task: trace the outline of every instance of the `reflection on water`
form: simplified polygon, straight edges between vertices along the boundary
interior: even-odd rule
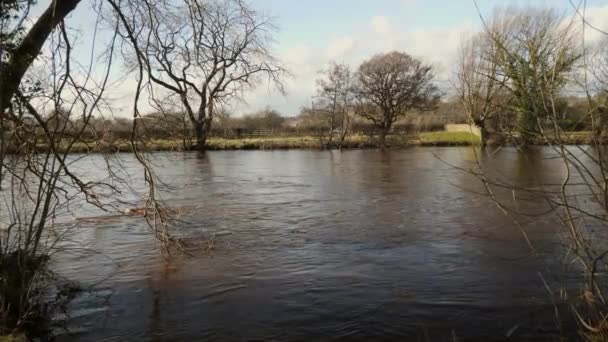
[[[158,153],[153,156],[160,177],[176,189],[163,195],[168,203],[184,209],[179,233],[194,240],[224,230],[233,234],[218,238],[213,253],[165,260],[143,222],[130,216],[92,222],[83,220],[75,241],[94,253],[58,256],[56,270],[69,277],[97,286],[101,290],[75,302],[70,324],[74,333],[60,335],[61,341],[136,340],[146,341],[201,340],[298,340],[407,337],[451,340],[452,335],[475,340],[502,340],[511,328],[518,326],[513,336],[519,339],[535,337],[553,338],[557,332],[552,306],[538,272],[542,273],[552,287],[564,281],[559,262],[562,251],[555,225],[547,217],[528,218],[522,221],[539,254],[533,256],[520,231],[486,198],[474,194],[483,188],[476,178],[451,166],[470,167],[476,156],[471,148],[419,148],[395,151],[355,151],[209,152],[203,157],[195,153]],[[538,180],[549,183],[558,181],[563,172],[558,161],[546,158],[549,151],[526,152],[504,149],[492,156],[479,155],[481,162],[497,178],[527,186]],[[543,210],[543,201],[524,201],[518,204],[532,210]],[[122,159],[134,176],[137,166],[126,154]],[[82,165],[81,170],[94,170],[91,166]]]

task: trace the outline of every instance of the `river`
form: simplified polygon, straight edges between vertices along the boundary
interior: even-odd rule
[[[383,152],[375,150],[331,151],[242,151],[198,153],[156,153],[151,156],[158,176],[167,184],[162,198],[169,206],[179,209],[179,234],[189,241],[200,241],[218,232],[211,249],[188,256],[177,253],[167,260],[142,219],[128,216],[86,219],[86,211],[78,212],[77,228],[67,244],[72,250],[56,257],[54,267],[60,273],[93,289],[70,305],[68,332],[59,331],[58,341],[332,340],[353,339],[452,340],[454,336],[462,340],[553,339],[560,333],[555,320],[554,308],[545,283],[556,290],[573,276],[563,270],[561,260],[565,251],[558,226],[550,215],[520,217],[518,226],[487,197],[478,178],[456,167],[472,167],[477,155],[471,147],[452,148],[415,148]],[[481,155],[481,162],[494,177],[522,186],[559,181],[565,170],[546,147],[525,153],[506,147],[492,155]],[[134,183],[141,182],[135,160],[126,154],[119,157]],[[517,200],[518,209],[532,213],[544,210],[543,202],[529,199]],[[100,169],[94,163],[80,166],[92,179]],[[511,191],[498,192],[507,202],[512,196]],[[522,235],[522,228],[534,246],[534,253]]]

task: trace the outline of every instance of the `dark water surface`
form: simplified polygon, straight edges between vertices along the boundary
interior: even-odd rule
[[[513,339],[553,339],[558,332],[551,300],[540,276],[551,286],[559,287],[565,279],[559,262],[564,253],[557,226],[546,216],[522,218],[522,223],[538,253],[533,255],[519,228],[488,199],[473,192],[483,190],[478,179],[447,164],[470,167],[475,155],[471,148],[417,148],[394,151],[283,151],[277,152],[249,151],[197,153],[159,153],[152,156],[160,177],[175,189],[162,195],[169,205],[181,209],[181,235],[194,242],[221,230],[233,233],[216,238],[212,253],[196,253],[191,257],[177,255],[167,262],[142,220],[131,217],[82,220],[70,246],[77,249],[73,254],[57,256],[56,269],[62,274],[96,288],[92,293],[76,300],[70,313],[70,333],[61,333],[59,341],[336,340],[366,339],[451,340],[453,335],[465,340],[504,340],[510,332]],[[548,158],[549,150],[538,150],[526,153],[506,148],[491,156],[482,156],[482,162],[497,178],[523,185],[558,182],[564,171],[559,162]],[[122,155],[123,162],[135,184],[139,176],[130,155]],[[532,212],[543,209],[542,201],[520,201],[519,207]],[[94,178],[97,167],[84,164],[80,170]]]

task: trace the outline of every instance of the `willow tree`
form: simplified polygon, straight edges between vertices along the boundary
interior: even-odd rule
[[[483,34],[478,34],[463,42],[460,51],[456,74],[455,87],[471,124],[479,128],[481,133],[481,145],[486,146],[488,139],[488,121],[494,118],[507,107],[510,97],[506,93],[505,88],[507,80],[504,74],[500,73],[497,53],[499,50],[496,43]]]
[[[574,79],[577,65],[583,55],[576,25],[568,21],[554,9],[538,8],[530,8],[516,9],[512,8],[502,12],[497,12],[487,26],[484,33],[496,48],[496,53],[492,53],[499,68],[498,75],[506,79],[505,87],[512,97],[512,109],[516,114],[516,126],[523,142],[526,143],[533,139],[543,127],[543,123],[547,121],[554,112],[554,99],[558,97],[566,85]],[[497,77],[488,72],[485,76],[489,80]]]
[[[150,93],[154,99],[159,89],[165,92],[160,96],[173,96],[179,99],[194,129],[196,138],[195,149],[204,150],[216,112],[223,106],[233,101],[242,99],[244,93],[266,79],[283,92],[281,77],[285,71],[271,49],[275,28],[270,18],[252,9],[244,0],[195,0],[183,2],[159,2],[147,0],[135,0],[125,3],[111,1],[119,13],[118,19],[122,25],[123,35],[136,52],[126,54],[127,60],[142,62],[151,86]]]
[[[356,80],[355,92],[358,100],[358,114],[370,121],[379,129],[381,147],[386,148],[386,136],[390,131],[394,123],[401,117],[405,116],[408,111],[415,110],[425,111],[434,108],[441,96],[439,90],[433,83],[434,77],[431,66],[405,53],[396,51],[388,53],[376,55],[362,64],[359,68]]]
[[[564,267],[566,283],[560,288],[553,287],[548,293],[555,304],[556,317],[568,317],[559,311],[572,310],[572,316],[579,325],[577,338],[587,341],[606,341],[608,334],[606,322],[608,303],[605,296],[608,286],[606,279],[608,252],[604,233],[608,227],[608,173],[606,151],[600,140],[594,139],[587,145],[571,145],[571,139],[561,132],[560,120],[562,119],[558,104],[564,90],[580,86],[576,76],[593,73],[601,77],[602,68],[591,69],[591,63],[577,63],[583,58],[588,60],[587,52],[582,47],[585,41],[584,31],[576,28],[574,24],[551,9],[521,8],[497,13],[493,19],[484,23],[485,29],[483,33],[497,48],[498,73],[506,78],[505,87],[512,99],[510,108],[517,113],[517,126],[525,143],[533,139],[548,146],[541,152],[548,156],[560,179],[547,182],[541,177],[523,185],[504,180],[477,158],[477,167],[470,170],[483,183],[487,195],[505,214],[513,217],[513,226],[521,229],[530,247],[534,247],[520,224],[522,217],[539,218],[539,214],[522,211],[520,202],[531,198],[535,205],[545,202],[547,219],[555,220],[556,233],[564,245]],[[584,12],[576,9],[573,17],[592,29]],[[589,105],[583,117],[594,117],[593,101],[588,101]],[[499,199],[497,193],[509,189],[509,198]],[[580,287],[572,286],[577,274],[581,274]],[[583,93],[591,94],[588,82],[584,82],[582,89]],[[484,77],[493,78],[487,72]]]

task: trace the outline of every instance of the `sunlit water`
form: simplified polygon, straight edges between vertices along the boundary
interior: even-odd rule
[[[476,156],[472,148],[415,148],[391,151],[250,151],[195,153],[157,153],[152,156],[159,177],[173,188],[162,195],[167,204],[180,210],[180,235],[191,241],[201,241],[217,232],[232,232],[216,238],[211,252],[164,259],[159,247],[140,218],[124,216],[95,219],[80,219],[100,214],[76,208],[77,228],[69,243],[71,254],[58,255],[54,266],[61,274],[93,287],[92,292],[78,299],[70,309],[69,333],[62,332],[59,341],[288,340],[385,339],[452,340],[453,336],[470,340],[504,340],[509,333],[515,339],[537,338],[552,339],[559,333],[552,304],[543,280],[557,289],[568,280],[560,265],[564,252],[558,226],[549,216],[527,217],[519,219],[537,251],[533,254],[519,227],[487,198],[474,193],[484,190],[477,178],[454,167],[470,167]],[[550,151],[520,152],[505,148],[492,156],[482,156],[482,162],[498,178],[521,185],[558,182],[564,171],[559,161],[546,158]],[[141,187],[140,171],[130,154],[120,156],[134,187]],[[92,178],[105,176],[101,161],[84,161],[79,166],[79,171]],[[543,211],[542,201],[517,201],[520,210]],[[126,191],[124,200],[134,200]],[[509,199],[510,191],[500,195]]]

